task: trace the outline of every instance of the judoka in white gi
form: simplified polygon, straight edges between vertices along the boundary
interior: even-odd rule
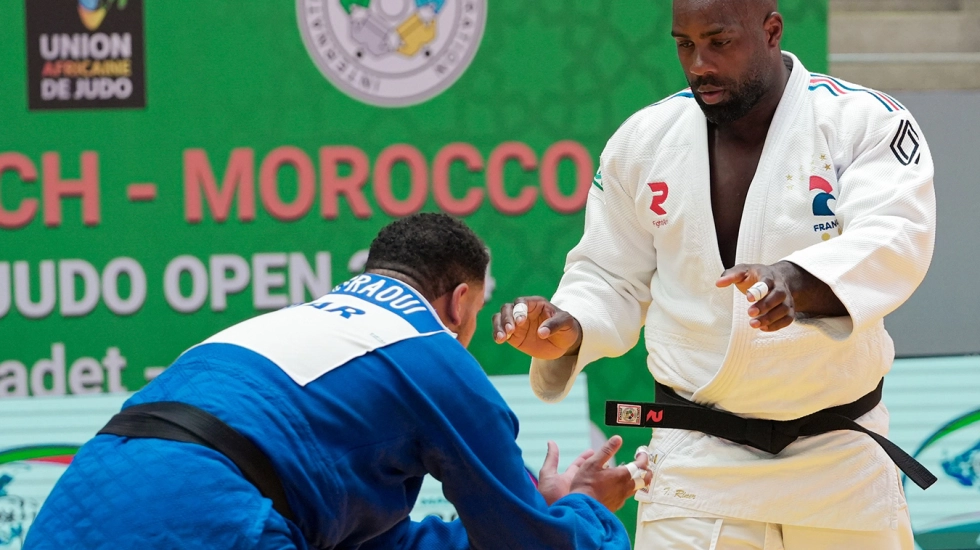
[[[634,346],[644,323],[649,370],[656,381],[690,401],[749,418],[788,420],[854,401],[873,390],[891,366],[895,350],[882,319],[908,299],[926,273],[934,247],[935,207],[932,160],[923,133],[912,116],[894,97],[806,70],[799,59],[779,47],[784,25],[774,0],[674,0],[672,32],[690,88],[639,111],[615,132],[601,155],[600,170],[587,202],[585,231],[580,243],[568,254],[565,273],[551,303],[542,298],[518,298],[530,311],[516,321],[509,303],[494,318],[494,337],[532,355],[531,383],[539,398],[562,400],[576,376],[590,361],[621,355]],[[837,431],[799,439],[775,455],[695,431],[654,429],[649,449],[655,463],[652,487],[638,494],[637,549],[715,548],[910,550],[915,547],[897,466],[869,436],[852,431]],[[874,432],[887,435],[889,413],[881,403],[856,421]],[[771,291],[756,303],[744,293],[760,281]]]

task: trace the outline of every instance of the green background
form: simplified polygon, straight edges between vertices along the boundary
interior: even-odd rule
[[[257,215],[252,223],[240,223],[233,214],[226,223],[214,223],[205,207],[205,222],[193,225],[183,221],[183,150],[193,147],[206,150],[219,183],[233,148],[253,147],[257,166],[272,149],[289,144],[307,152],[319,174],[318,149],[327,145],[350,145],[364,150],[373,163],[381,149],[404,142],[419,148],[429,162],[443,146],[456,142],[472,143],[486,159],[497,145],[510,141],[526,142],[540,157],[551,143],[572,139],[586,146],[595,161],[609,135],[633,112],[686,86],[670,35],[670,2],[605,0],[490,1],[486,31],[472,65],[445,93],[416,107],[380,109],[355,101],[334,88],[315,66],[302,43],[293,2],[174,1],[145,3],[146,109],[27,112],[24,4],[13,0],[0,6],[0,151],[27,155],[39,169],[38,183],[25,184],[9,171],[0,179],[0,200],[9,211],[25,197],[40,197],[41,153],[60,152],[63,178],[78,178],[81,152],[99,153],[102,221],[97,227],[82,226],[80,199],[64,199],[62,226],[45,228],[40,213],[24,229],[0,230],[0,262],[29,261],[36,301],[39,260],[83,258],[101,271],[113,257],[134,257],[147,272],[147,300],[140,311],[124,318],[112,314],[102,302],[87,317],[62,318],[57,311],[37,321],[23,318],[13,305],[0,322],[0,361],[15,359],[29,366],[50,355],[52,342],[65,342],[68,363],[81,356],[102,358],[109,346],[118,346],[129,363],[122,382],[131,391],[144,385],[143,366],[165,366],[183,350],[219,330],[254,314],[250,289],[228,297],[228,310],[213,313],[207,305],[193,314],[176,313],[164,300],[162,280],[166,263],[188,253],[206,262],[211,254],[236,254],[247,258],[258,252],[304,252],[311,264],[315,251],[331,251],[333,284],[348,279],[347,260],[390,221],[373,200],[370,179],[364,190],[374,214],[368,219],[356,219],[343,199],[338,220],[324,221],[319,214],[320,191],[310,212],[297,222],[278,222],[263,210],[256,191]],[[509,347],[492,343],[489,318],[504,302],[520,295],[551,295],[560,277],[566,253],[582,235],[583,213],[558,215],[540,197],[528,214],[508,217],[494,210],[486,197],[480,209],[464,219],[484,238],[492,252],[496,291],[482,314],[471,350],[490,374],[527,373],[528,359]],[[620,359],[602,360],[588,368],[592,420],[601,426],[604,399],[651,400],[653,387],[647,374],[642,346]],[[783,0],[779,7],[787,22],[784,48],[797,54],[812,72],[827,71],[827,0]],[[483,187],[483,177],[456,165],[451,172],[453,194],[460,198],[469,187]],[[132,182],[156,182],[159,197],[152,203],[129,203],[125,187]],[[538,177],[509,163],[504,176],[511,196],[525,185],[538,186]],[[646,430],[627,430],[621,460],[649,438]],[[296,195],[295,172],[287,167],[280,172],[281,195],[287,201]],[[406,198],[409,172],[400,166],[393,173],[395,195]],[[565,195],[574,188],[574,170],[564,161],[559,180]],[[631,532],[635,521],[635,503],[630,501],[619,514]],[[430,192],[425,211],[438,210]]]

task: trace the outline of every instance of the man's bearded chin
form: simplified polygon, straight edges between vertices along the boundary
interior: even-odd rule
[[[729,125],[747,115],[759,102],[765,94],[768,87],[762,75],[754,74],[750,78],[734,87],[729,83],[722,83],[711,78],[705,79],[699,78],[694,81],[690,82],[694,97],[709,122],[719,126]],[[696,90],[703,85],[710,85],[723,87],[729,91],[729,99],[722,103],[711,105],[705,104]]]

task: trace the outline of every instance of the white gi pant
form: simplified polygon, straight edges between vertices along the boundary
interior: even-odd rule
[[[879,531],[849,531],[792,526],[717,517],[696,517],[684,517],[642,521],[644,508],[657,504],[640,502],[635,540],[635,550],[914,550],[915,546],[909,516],[901,513],[898,528]]]

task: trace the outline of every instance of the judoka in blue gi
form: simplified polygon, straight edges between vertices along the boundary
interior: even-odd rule
[[[441,214],[421,214],[398,220],[383,229],[371,245],[366,271],[314,301],[256,317],[225,330],[183,353],[165,372],[126,402],[121,414],[175,403],[180,407],[193,406],[224,422],[268,458],[286,498],[276,508],[227,454],[191,440],[100,434],[83,446],[44,504],[27,537],[25,548],[344,548],[629,549],[628,535],[612,512],[647,481],[645,455],[627,467],[603,468],[622,443],[614,436],[597,453],[585,452],[564,473],[557,473],[557,448],[551,445],[537,488],[526,471],[516,440],[518,421],[467,349],[483,300],[483,283],[489,258],[484,245],[462,222]],[[460,519],[449,523],[433,517],[414,523],[408,517],[427,473],[440,480]]]

